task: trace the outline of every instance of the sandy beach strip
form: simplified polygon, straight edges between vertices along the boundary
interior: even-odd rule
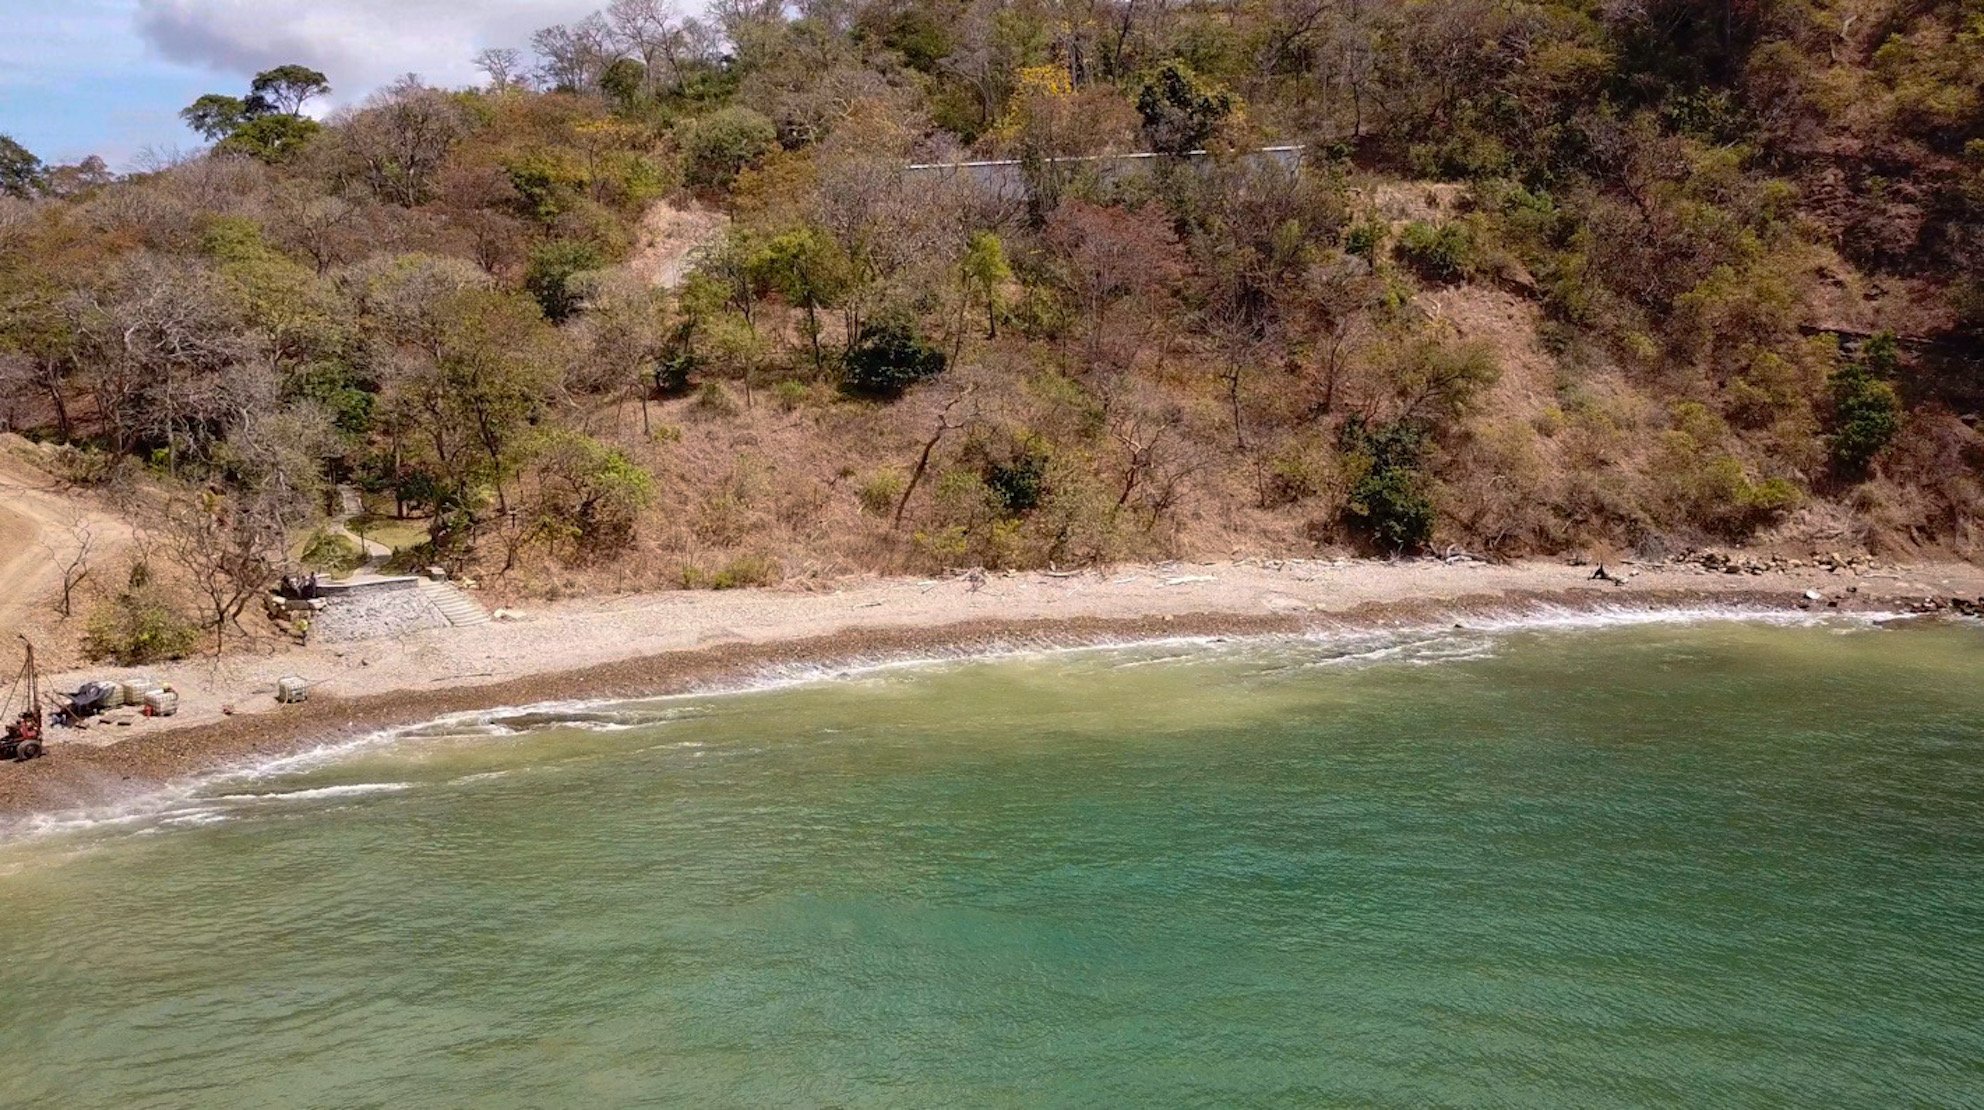
[[[143,669],[181,691],[182,711],[177,717],[54,732],[46,759],[0,766],[0,818],[111,805],[170,783],[452,713],[559,700],[662,695],[740,681],[780,668],[1030,647],[1071,646],[1189,636],[1270,634],[1422,624],[1444,618],[1574,609],[1736,606],[1769,609],[1893,609],[1921,598],[1984,595],[1984,570],[1964,564],[1908,567],[1897,572],[1857,575],[1813,570],[1734,576],[1681,567],[1646,568],[1622,587],[1589,580],[1590,568],[1540,562],[1509,565],[1252,560],[1235,563],[1122,567],[1064,575],[1041,573],[934,579],[855,579],[828,588],[685,592],[574,600],[524,612],[515,621]],[[293,674],[314,683],[309,702],[283,707],[272,698],[277,678]],[[137,673],[101,668],[52,677],[51,688],[70,689],[85,679]]]

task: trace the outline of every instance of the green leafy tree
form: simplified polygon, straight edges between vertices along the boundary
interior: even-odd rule
[[[217,142],[228,137],[252,117],[246,102],[241,98],[220,94],[204,94],[178,113],[188,126],[211,142]]]
[[[596,246],[582,241],[560,240],[541,245],[532,252],[525,276],[525,288],[538,302],[546,318],[555,323],[562,322],[579,311],[584,303],[576,280],[579,275],[601,268],[603,261]]]
[[[1427,445],[1426,436],[1416,425],[1401,421],[1375,426],[1355,417],[1344,425],[1339,436],[1339,447],[1353,480],[1344,513],[1347,523],[1375,547],[1393,554],[1417,549],[1429,542],[1435,517],[1427,478],[1422,468]]]
[[[719,191],[728,189],[741,171],[755,165],[777,146],[777,130],[771,120],[747,108],[736,107],[722,109],[688,125],[680,138],[684,161],[684,181],[693,188]]]
[[[899,316],[891,316],[869,323],[847,355],[845,385],[850,392],[885,399],[898,397],[913,384],[941,374],[947,366],[947,358],[941,350],[925,342],[917,333],[912,320]]]
[[[1144,133],[1156,151],[1179,156],[1203,148],[1234,109],[1236,101],[1228,91],[1198,75],[1185,61],[1174,59],[1163,63],[1143,84],[1137,96],[1137,111],[1142,118]]]
[[[0,194],[29,200],[40,191],[44,181],[44,172],[41,160],[9,136],[0,133]]]
[[[236,129],[217,144],[217,149],[247,154],[270,164],[278,164],[288,161],[322,131],[322,125],[306,117],[287,115],[268,115],[251,119]]]
[[[443,509],[430,530],[437,547],[448,547],[474,530],[481,493],[493,488],[500,508],[508,509],[506,482],[519,465],[520,446],[543,411],[556,384],[555,333],[547,327],[535,302],[522,296],[475,285],[450,289],[407,290],[399,296],[414,303],[392,307],[407,320],[396,331],[413,356],[390,380],[388,423],[409,454],[424,455],[395,471],[426,470],[433,475],[434,490],[419,497]]]
[[[973,299],[985,306],[988,327],[987,338],[996,338],[1000,286],[1011,278],[1011,270],[1006,260],[1002,243],[995,233],[980,230],[972,235],[959,265],[961,289],[957,346],[961,347],[964,313]]]
[[[1873,459],[1888,446],[1900,429],[1902,406],[1894,386],[1886,379],[1898,363],[1898,350],[1892,335],[1884,334],[1867,341],[1857,360],[1841,367],[1830,376],[1833,408],[1831,455],[1836,472],[1850,481],[1864,477]]]
[[[621,58],[606,67],[599,80],[600,89],[623,109],[631,108],[639,102],[647,85],[646,67],[639,61],[631,58]]]
[[[219,149],[248,154],[269,163],[285,162],[321,131],[321,125],[301,115],[304,104],[332,91],[324,74],[308,67],[290,64],[256,74],[246,98],[211,93],[203,95],[180,112],[181,119]]]
[[[753,264],[788,302],[803,310],[816,371],[825,370],[818,311],[835,306],[854,284],[855,271],[851,260],[831,235],[810,225],[774,237],[763,245]]]
[[[655,361],[653,373],[655,391],[664,395],[677,396],[687,392],[703,361],[701,341],[729,305],[730,289],[721,279],[700,269],[689,274],[676,294],[676,319],[663,349]]]
[[[579,191],[584,182],[584,174],[570,157],[559,151],[529,153],[506,164],[505,169],[519,209],[523,215],[547,224],[556,220],[579,200]]]
[[[539,491],[531,512],[537,533],[555,546],[565,545],[574,559],[591,560],[619,552],[632,542],[638,517],[653,499],[653,477],[622,452],[574,431],[549,432],[539,444],[535,467]]]
[[[280,114],[294,117],[302,115],[302,108],[308,101],[327,95],[332,91],[325,74],[309,67],[295,64],[288,64],[258,73],[253,79],[246,105],[250,114],[256,116]]]
[[[470,290],[457,295],[444,317],[438,380],[446,395],[442,412],[468,430],[482,453],[482,467],[470,472],[495,484],[500,503],[507,507],[502,482],[513,461],[512,449],[546,402],[555,379],[547,350],[551,339],[535,306],[510,294],[486,290]]]

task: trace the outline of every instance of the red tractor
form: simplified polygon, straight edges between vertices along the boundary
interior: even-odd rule
[[[28,761],[43,754],[43,736],[44,720],[32,643],[21,637],[27,646],[26,660],[0,712],[0,720],[11,709],[15,695],[25,693],[25,703],[17,718],[6,725],[4,735],[0,735],[0,761]]]

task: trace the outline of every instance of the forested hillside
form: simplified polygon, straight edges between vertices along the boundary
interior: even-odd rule
[[[740,584],[835,570],[1054,565],[1165,555],[1461,548],[1488,555],[1749,541],[1975,555],[1984,525],[1984,2],[1836,0],[1517,2],[826,0],[794,7],[729,0],[688,19],[656,0],[618,0],[599,16],[481,56],[483,87],[440,90],[412,77],[317,119],[339,78],[290,65],[187,107],[210,149],[118,176],[98,162],[53,167],[0,143],[0,420],[46,442],[72,479],[134,492],[193,578],[229,582],[347,557],[323,526],[339,484],[359,488],[378,527],[425,534],[411,561],[447,563],[527,591]]]

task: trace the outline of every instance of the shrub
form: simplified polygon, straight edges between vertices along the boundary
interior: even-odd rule
[[[534,509],[535,531],[551,540],[568,542],[575,557],[588,558],[623,549],[631,543],[639,514],[653,497],[653,478],[622,452],[583,434],[568,431],[550,434],[542,446],[537,464],[538,494]]]
[[[903,319],[883,319],[864,327],[858,340],[847,356],[845,385],[851,393],[886,399],[896,398],[916,382],[942,374],[948,360],[941,350],[923,340],[911,322]]]
[[[1796,486],[1781,478],[1771,478],[1752,484],[1738,460],[1728,455],[1719,455],[1711,459],[1697,471],[1695,480],[1696,514],[1703,524],[1724,535],[1740,538],[1781,516],[1799,503],[1801,496]]]
[[[1884,336],[1869,341],[1860,361],[1840,367],[1831,377],[1833,409],[1831,454],[1834,468],[1840,476],[1853,481],[1865,476],[1869,463],[1893,440],[1900,427],[1901,404],[1893,385],[1881,375],[1894,364],[1893,340]]]
[[[505,171],[517,199],[516,205],[524,215],[547,224],[553,222],[577,200],[585,175],[568,157],[556,152],[542,152],[526,155],[505,164]]]
[[[744,555],[733,559],[714,572],[708,572],[696,567],[686,567],[683,572],[684,588],[721,590],[774,585],[782,579],[782,569],[776,559],[760,555]]]
[[[654,365],[653,378],[656,391],[663,396],[680,396],[688,392],[692,380],[701,368],[701,360],[689,349],[680,349],[660,357]]]
[[[1670,351],[1693,360],[1717,356],[1727,360],[1749,347],[1764,348],[1781,344],[1794,334],[1801,310],[1800,294],[1780,268],[1784,263],[1777,259],[1763,259],[1744,266],[1717,265],[1707,276],[1676,298],[1667,327]]]
[[[1984,339],[1984,278],[1972,278],[1953,283],[1950,290],[1949,299],[1958,331]],[[1973,140],[1973,144],[1984,144],[1984,140]]]
[[[52,454],[54,469],[65,479],[75,484],[85,486],[107,486],[128,474],[131,468],[128,457],[107,452],[95,446],[78,447],[65,444]]]
[[[1767,428],[1785,419],[1795,417],[1808,408],[1805,385],[1796,366],[1773,352],[1765,351],[1756,354],[1742,375],[1731,377],[1725,389],[1725,409],[1737,424],[1750,429]]]
[[[1383,223],[1374,218],[1353,224],[1344,233],[1343,248],[1346,253],[1376,264],[1378,251],[1385,239],[1386,229]]]
[[[684,161],[684,180],[693,189],[728,190],[740,172],[755,165],[774,149],[777,143],[777,129],[770,119],[750,109],[733,107],[720,110],[687,125],[679,137]]]
[[[1034,439],[1023,443],[1010,459],[989,461],[981,478],[1006,516],[1025,515],[1038,507],[1046,494],[1048,458],[1044,449]]]
[[[1414,177],[1452,180],[1506,175],[1513,167],[1514,159],[1507,147],[1496,138],[1471,127],[1451,129],[1437,142],[1412,144],[1407,150],[1407,162]]]
[[[1344,425],[1338,442],[1353,478],[1343,514],[1347,525],[1378,549],[1397,553],[1423,547],[1431,537],[1434,515],[1427,476],[1421,470],[1426,449],[1426,434],[1416,426],[1402,421],[1374,427],[1355,417]]]
[[[1454,342],[1437,333],[1426,332],[1386,351],[1382,363],[1401,404],[1400,419],[1438,429],[1470,412],[1483,391],[1500,378],[1500,366],[1492,348],[1481,340]]]
[[[716,416],[735,416],[739,410],[738,404],[728,391],[718,382],[710,381],[705,383],[697,390],[694,405],[699,411]]]
[[[1676,407],[1677,428],[1664,433],[1662,470],[1672,492],[1671,497],[1688,523],[1725,537],[1739,540],[1798,506],[1804,494],[1794,483],[1777,476],[1753,483],[1740,459],[1716,447],[1727,437],[1727,426],[1699,405],[1685,404]]]
[[[555,323],[564,321],[582,308],[582,298],[576,278],[583,273],[599,269],[604,263],[597,249],[589,243],[571,240],[561,240],[543,244],[532,251],[524,280],[525,288],[538,303],[547,319]]]
[[[1264,508],[1273,508],[1297,503],[1320,494],[1328,485],[1329,480],[1326,466],[1318,451],[1312,450],[1308,443],[1296,443],[1278,453],[1267,462],[1260,492]]]
[[[299,560],[307,569],[333,574],[344,574],[356,569],[364,563],[364,554],[360,545],[345,535],[325,529],[311,535],[300,553]]]
[[[108,660],[127,667],[180,659],[192,653],[200,639],[199,629],[160,598],[150,588],[140,588],[115,599],[102,602],[93,609],[87,623],[83,646],[90,658]]]
[[[1749,488],[1745,499],[1746,507],[1760,517],[1774,519],[1797,507],[1803,500],[1802,493],[1797,486],[1788,480],[1780,477],[1771,477]]]
[[[782,411],[791,412],[803,406],[811,395],[812,391],[806,383],[791,378],[777,382],[773,387],[772,392],[776,403]]]
[[[1198,74],[1183,60],[1173,59],[1162,64],[1142,84],[1135,104],[1142,119],[1144,132],[1155,150],[1166,154],[1180,155],[1203,148],[1238,104],[1229,92]]]
[[[1400,234],[1395,250],[1399,258],[1426,279],[1444,283],[1454,283],[1467,279],[1479,265],[1479,252],[1472,231],[1465,223],[1449,222],[1437,225],[1415,220],[1406,226]]]
[[[856,488],[856,495],[864,511],[873,516],[884,517],[891,515],[906,486],[906,480],[902,474],[893,470],[877,471]]]

